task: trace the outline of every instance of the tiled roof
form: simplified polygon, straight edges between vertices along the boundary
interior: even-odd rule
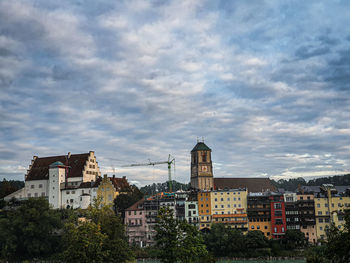
[[[208,150],[211,151],[211,149],[203,142],[198,142],[194,148],[193,148],[191,152],[196,151],[204,150]]]
[[[272,191],[276,191],[275,187],[272,183],[270,179],[266,178],[214,178],[214,185],[215,189],[230,189],[247,188],[249,193],[250,192],[259,192]]]
[[[110,178],[109,178],[117,191],[118,191],[129,188],[129,184],[126,178],[125,177],[121,178],[112,177]]]
[[[142,199],[138,201],[128,208],[127,207],[126,211],[139,211],[143,210],[143,204],[145,200],[142,197]],[[142,208],[139,208],[140,205],[142,205]]]
[[[48,179],[49,169],[50,165],[56,162],[60,162],[64,164],[69,166],[68,177],[83,177],[82,171],[83,173],[84,166],[90,155],[88,152],[83,154],[72,154],[68,160],[68,164],[66,160],[67,155],[56,156],[37,158],[35,159],[33,164],[25,179],[26,181],[31,180],[41,180]]]

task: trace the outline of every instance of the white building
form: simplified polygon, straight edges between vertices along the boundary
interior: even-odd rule
[[[89,153],[79,154],[71,154],[59,156],[41,157],[34,156],[30,166],[25,177],[25,187],[5,197],[7,201],[13,198],[20,199],[24,199],[32,197],[47,197],[53,208],[86,208],[96,196],[97,186],[101,180],[101,176],[94,152],[90,151]]]

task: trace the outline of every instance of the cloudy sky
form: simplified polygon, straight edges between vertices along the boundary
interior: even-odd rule
[[[211,149],[214,162],[214,176],[290,178],[300,176],[307,178],[350,172],[350,1],[204,1],[196,0],[152,1],[128,0],[122,1],[68,0],[64,1],[32,0],[5,0],[0,2],[0,179],[22,179],[33,155],[44,156],[95,151],[102,173],[125,175],[131,180],[144,184],[166,181],[167,165],[151,167],[121,168],[125,164],[167,160],[168,153],[176,158],[175,180],[189,182],[190,151],[200,136]]]

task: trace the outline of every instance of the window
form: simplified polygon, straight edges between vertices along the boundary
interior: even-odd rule
[[[28,193],[28,197],[31,197],[31,193]]]
[[[222,197],[221,200],[222,201],[224,201]]]
[[[43,192],[42,191],[41,196],[45,196],[45,192]]]
[[[323,223],[323,218],[319,218],[319,223]]]
[[[216,204],[215,207],[216,208],[218,208]]]
[[[325,207],[328,207],[328,204],[325,204]]]
[[[276,234],[277,230],[277,227],[274,227],[274,231]]]
[[[37,197],[38,197],[38,193],[35,193],[34,196]]]
[[[275,216],[282,216],[282,211],[278,210],[275,211]]]
[[[268,227],[266,226],[264,226],[264,229],[268,229]]]
[[[254,229],[254,225],[253,226],[252,224],[251,229]]]
[[[39,184],[39,188],[42,188],[43,185],[41,184]]]
[[[317,204],[317,207],[320,208],[320,204]]]
[[[283,224],[283,220],[281,219],[275,219],[275,224],[278,225],[282,225]]]
[[[31,189],[34,189],[34,185],[31,185]]]
[[[322,215],[322,211],[318,211],[318,215]]]
[[[70,191],[67,191],[67,195],[70,194]]]
[[[217,201],[217,198],[213,199],[216,201]]]
[[[75,191],[72,191],[72,194],[75,194]]]
[[[320,227],[320,230],[323,230],[323,227]]]
[[[260,228],[259,224],[257,227],[258,231]]]
[[[227,198],[227,201],[230,201],[230,198]]]
[[[281,203],[274,203],[274,208],[277,209],[281,209],[282,208]]]

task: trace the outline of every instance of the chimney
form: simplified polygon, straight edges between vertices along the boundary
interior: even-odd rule
[[[113,174],[113,179],[115,179],[115,174]]]
[[[69,159],[71,156],[71,152],[68,152],[67,158]]]

